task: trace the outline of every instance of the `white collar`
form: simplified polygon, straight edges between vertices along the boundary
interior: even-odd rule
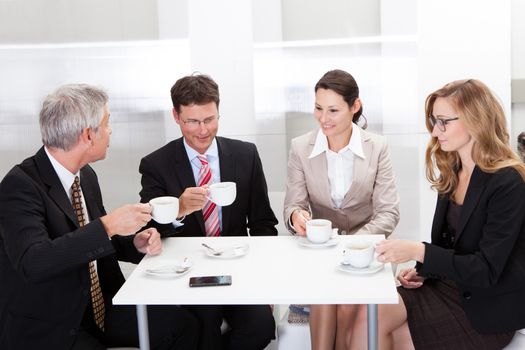
[[[362,146],[362,142],[361,131],[359,127],[354,123],[352,123],[353,130],[352,135],[350,139],[348,144],[339,151],[337,153],[341,154],[349,150],[354,154],[360,158],[365,159],[365,157]],[[328,142],[327,137],[323,133],[321,129],[319,129],[316,138],[312,151],[309,158],[313,158],[325,152],[329,151]]]
[[[68,170],[59,162],[54,158],[46,147],[44,147],[46,153],[58,177],[68,196],[70,196],[70,190],[72,185],[74,181],[75,176],[80,176],[80,171],[75,174],[72,173]]]
[[[214,138],[212,142],[204,154],[208,157],[213,157],[218,158],[218,148],[216,138]],[[187,143],[185,138],[183,138],[183,143],[190,162],[194,159],[200,154]]]

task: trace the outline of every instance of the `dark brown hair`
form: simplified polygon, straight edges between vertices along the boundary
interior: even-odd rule
[[[180,111],[180,106],[187,106],[195,104],[200,105],[215,102],[218,109],[220,100],[218,86],[212,78],[203,74],[195,74],[188,76],[186,76],[176,81],[176,82],[171,89],[171,97],[173,105],[178,114]]]
[[[315,86],[315,93],[319,88],[331,90],[342,96],[345,102],[351,107],[359,96],[359,88],[353,76],[350,74],[342,70],[331,70],[324,74],[322,78],[317,83]],[[353,116],[352,121],[356,124],[362,115],[363,107],[361,107]]]

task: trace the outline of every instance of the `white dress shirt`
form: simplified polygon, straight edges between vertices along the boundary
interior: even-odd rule
[[[46,153],[66,193],[69,199],[70,203],[72,203],[72,192],[71,188],[74,182],[75,177],[78,176],[80,180],[80,172],[73,174],[68,170],[49,153],[47,147],[44,147]],[[84,215],[85,220],[85,224],[88,224],[90,221],[84,196],[82,195],[81,197]],[[80,186],[80,191],[82,194],[82,190]]]
[[[49,153],[47,147],[44,147],[46,153],[67,195],[69,199],[70,203],[72,203],[72,192],[71,188],[74,182],[75,177],[78,176],[80,180],[80,172],[73,174],[68,170]],[[85,200],[83,193],[81,196],[85,225],[89,223],[90,220]],[[98,266],[96,260],[94,260],[95,271],[98,271]],[[80,192],[82,193],[82,190],[80,186]],[[73,209],[73,203],[72,206]]]
[[[318,132],[314,146],[309,158],[313,158],[323,153],[326,153],[327,165],[327,173],[329,182],[331,199],[335,208],[340,208],[346,194],[351,186],[353,178],[353,165],[355,156],[366,159],[362,148],[361,135],[360,129],[357,125],[352,123],[353,131],[349,143],[337,152],[330,150],[327,137],[323,133],[321,129]]]

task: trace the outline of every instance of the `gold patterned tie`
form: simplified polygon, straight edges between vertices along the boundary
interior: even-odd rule
[[[91,282],[91,296],[94,318],[96,325],[104,332],[104,322],[105,308],[104,301],[97,273],[94,262],[92,260],[89,264],[89,270]],[[82,200],[82,196],[80,188],[80,181],[78,176],[76,176],[73,185],[71,186],[72,200],[72,204],[80,226],[84,226],[86,222],[85,219]]]

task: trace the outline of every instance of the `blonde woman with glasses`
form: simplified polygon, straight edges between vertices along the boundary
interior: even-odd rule
[[[525,305],[522,300],[525,293],[525,166],[510,147],[503,109],[488,87],[478,80],[471,79],[452,82],[430,94],[426,100],[426,126],[431,135],[426,154],[426,175],[438,195],[431,235],[431,243],[393,239],[380,242],[376,248],[379,261],[399,263],[416,260],[415,267],[399,272],[399,304],[379,306],[379,344],[381,349],[393,349],[392,333],[398,329],[405,329],[408,341],[399,349],[503,349],[511,340],[516,330],[525,327]],[[359,314],[355,331],[362,336],[352,338],[354,348],[366,348],[366,314]]]

